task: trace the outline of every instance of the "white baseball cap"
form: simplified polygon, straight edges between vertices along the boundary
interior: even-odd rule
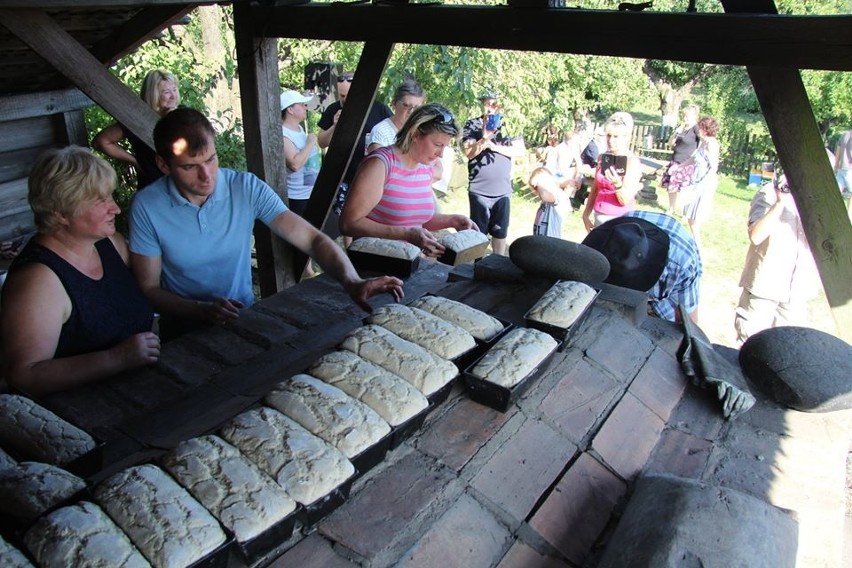
[[[280,109],[283,110],[297,103],[309,103],[313,98],[313,96],[306,96],[294,90],[285,90],[280,96]]]

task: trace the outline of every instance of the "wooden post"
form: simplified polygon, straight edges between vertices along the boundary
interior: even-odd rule
[[[286,202],[286,179],[283,168],[283,141],[280,122],[280,88],[278,76],[278,66],[277,39],[267,39],[254,36],[246,18],[248,7],[244,2],[233,5],[234,13],[235,43],[236,48],[247,163],[249,170],[269,184]],[[292,268],[293,248],[281,239],[273,235],[266,225],[257,222],[254,231],[259,283],[261,296],[266,297],[296,283]]]
[[[816,121],[798,70],[784,67],[747,66],[747,70],[771,134],[780,161],[789,180],[795,202],[822,281],[839,337],[852,344],[852,248],[852,229],[820,136]],[[751,0],[747,3],[749,11],[776,12],[773,0]],[[725,11],[741,11],[744,5],[730,0],[722,0]]]

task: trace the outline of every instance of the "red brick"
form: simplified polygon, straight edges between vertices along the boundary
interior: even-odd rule
[[[359,557],[369,562],[378,557],[398,555],[415,543],[421,534],[418,525],[423,523],[428,512],[443,509],[448,501],[455,499],[455,495],[448,495],[448,486],[456,478],[452,471],[413,451],[383,471],[357,492],[350,500],[321,522],[318,527],[320,534],[346,548]]]
[[[630,386],[629,391],[653,411],[664,421],[668,421],[673,410],[679,401],[688,383],[676,359],[657,347]]]
[[[540,554],[532,548],[521,542],[516,542],[498,565],[497,568],[569,568],[568,564],[561,560]]]
[[[268,568],[353,568],[357,565],[341,557],[335,553],[330,542],[319,535],[314,533],[301,541],[288,551],[270,564]]]
[[[518,432],[501,445],[500,449],[481,469],[471,482],[472,486],[495,504],[507,512],[520,523],[525,519],[541,496],[553,483],[577,451],[576,446],[563,438],[542,422],[528,419],[521,427]]]
[[[542,402],[540,408],[543,414],[554,422],[568,438],[577,443],[587,440],[589,431],[600,421],[603,413],[609,406],[616,395],[622,392],[622,388],[617,381],[601,370],[591,365],[584,359],[575,366],[552,390]]]
[[[431,527],[412,549],[407,552],[395,568],[432,568],[491,566],[502,557],[512,540],[512,536],[506,527],[501,524],[476,500],[465,494]]]
[[[654,349],[654,345],[647,337],[625,320],[620,318],[613,318],[602,334],[586,349],[586,356],[598,363],[610,372],[625,385],[634,377]]]
[[[631,394],[627,393],[620,401],[593,440],[592,447],[597,454],[624,479],[630,480],[642,470],[659,438],[665,423],[654,413]]]
[[[703,439],[668,427],[662,434],[660,439],[654,450],[645,470],[666,473],[686,478],[701,479],[706,468],[712,448],[712,443]]]
[[[417,448],[423,452],[434,457],[456,471],[460,471],[464,466],[479,450],[505,423],[517,410],[513,407],[505,414],[497,411],[466,398],[462,398],[438,420],[429,422],[417,442]]]
[[[609,521],[614,508],[626,493],[626,484],[587,453],[582,453],[566,473],[529,522],[531,528],[574,564],[582,564]]]

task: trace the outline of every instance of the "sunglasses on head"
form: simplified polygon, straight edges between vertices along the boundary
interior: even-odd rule
[[[337,82],[352,82],[355,76],[351,75],[342,75],[337,77]]]
[[[437,109],[438,114],[428,121],[428,123],[436,123],[440,125],[454,125],[454,117],[449,111]]]

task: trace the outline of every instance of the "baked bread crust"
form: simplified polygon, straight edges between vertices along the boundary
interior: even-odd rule
[[[404,241],[377,238],[375,237],[362,237],[353,241],[347,250],[353,252],[357,252],[412,261],[419,256],[421,252],[416,246]]]
[[[402,338],[380,326],[371,324],[358,328],[345,337],[341,344],[342,348],[348,350],[406,380],[428,397],[454,379],[458,374],[456,367],[450,362],[439,357],[428,350]]]
[[[566,329],[572,325],[594,299],[596,292],[592,287],[584,283],[575,281],[560,281],[547,290],[528,312],[526,317],[531,320]]]
[[[475,229],[467,229],[453,233],[449,233],[440,237],[439,242],[446,248],[455,252],[459,252],[489,242],[487,235]]]
[[[59,465],[63,465],[83,455],[95,447],[95,441],[90,435],[27,398],[20,395],[0,394],[0,440],[6,446],[36,461]]]
[[[227,539],[215,518],[168,475],[155,465],[145,464],[124,470],[108,478],[95,488],[95,498],[109,515],[125,532],[154,567],[161,568],[187,566],[211,553]]]
[[[37,462],[22,462],[12,467],[0,470],[0,511],[7,515],[21,519],[25,522],[31,522],[48,510],[66,501],[84,489],[86,485],[82,479],[56,466]]]
[[[86,501],[59,509],[38,520],[24,535],[24,541],[27,548],[42,568],[64,568],[80,566],[103,568],[119,567],[124,568],[150,568],[150,564],[134,546],[125,534],[107,515],[100,507],[93,503]]]
[[[341,350],[326,354],[314,363],[309,370],[309,374],[337,387],[350,396],[366,404],[375,411],[392,426],[397,426],[428,408],[428,400],[419,390],[405,380],[376,365],[369,362],[349,351]]]
[[[399,304],[388,304],[374,310],[366,320],[370,323],[379,325],[399,336],[420,346],[434,353],[442,358],[452,360],[474,348],[476,344],[472,335],[458,325],[420,309]]]
[[[32,564],[22,552],[7,542],[0,535],[0,565],[4,566],[4,568],[34,568]]]
[[[184,441],[162,459],[166,470],[227,528],[232,531],[239,542],[249,541],[268,529],[294,511],[296,504],[283,489],[233,446],[217,436],[209,435]]]
[[[468,331],[474,337],[482,341],[489,341],[503,330],[503,325],[500,321],[485,313],[460,302],[439,296],[425,295],[408,305],[418,308],[446,320],[456,324]]]
[[[471,370],[472,375],[479,378],[507,388],[514,386],[533,371],[559,344],[548,334],[531,328],[516,328],[500,339],[480,360]]]
[[[265,403],[290,417],[312,433],[332,444],[351,459],[373,445],[390,432],[390,426],[374,411],[365,404],[349,396],[339,389],[316,378],[302,373],[278,384],[265,398]]]
[[[304,505],[309,505],[328,494],[347,480],[355,473],[354,466],[338,449],[308,431],[294,421],[273,408],[261,407],[244,412],[234,418],[221,429],[220,434],[237,448],[263,471],[275,479],[295,501]]]

